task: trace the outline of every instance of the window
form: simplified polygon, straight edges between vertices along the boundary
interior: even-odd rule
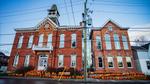
[[[58,67],[63,67],[64,63],[63,64],[64,58],[64,56],[63,55],[59,55],[58,58]]]
[[[17,48],[21,48],[22,46],[23,40],[23,36],[21,36],[20,35],[18,44]]]
[[[114,34],[114,37],[115,49],[120,49],[120,43],[118,34]]]
[[[13,65],[15,68],[18,64],[19,59],[19,55],[17,54],[14,59]]]
[[[124,48],[126,51],[128,48],[128,44],[127,37],[124,35],[122,35],[122,40]]]
[[[96,43],[97,49],[102,49],[101,39],[100,36],[96,36]]]
[[[150,61],[146,61],[148,71],[149,69],[150,71]]]
[[[108,26],[108,30],[111,31],[112,31],[112,26]]]
[[[119,56],[117,57],[118,67],[123,67],[123,61],[121,56]]]
[[[102,57],[98,57],[98,64],[99,62],[98,66],[100,67],[103,67],[103,61]]]
[[[52,47],[52,34],[49,34],[48,36],[47,47],[53,48]]]
[[[108,57],[107,61],[108,59],[108,66],[109,68],[113,68],[113,57]]]
[[[72,34],[71,37],[72,38],[71,42],[71,46],[72,48],[76,48],[76,34]]]
[[[41,34],[39,37],[39,39],[38,46],[42,47],[43,45],[43,40],[44,34]]]
[[[127,67],[132,67],[131,60],[131,58],[130,57],[126,57]]]
[[[24,66],[28,66],[29,65],[30,55],[26,55],[25,58],[24,62]]]
[[[60,43],[59,48],[64,48],[64,36],[66,35],[62,34],[60,36]]]
[[[33,40],[33,36],[32,34],[29,38],[28,44],[28,48],[31,48],[32,46]]]
[[[76,55],[71,55],[71,67],[76,67]]]
[[[106,49],[110,50],[111,48],[111,44],[110,35],[109,34],[105,34],[105,37]]]

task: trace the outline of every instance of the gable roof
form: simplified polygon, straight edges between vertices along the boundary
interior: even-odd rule
[[[103,27],[93,27],[92,30],[100,30],[104,28],[108,23],[111,23],[121,29],[125,29],[126,30],[130,28],[128,27],[122,27],[119,25],[117,24],[119,23],[114,22],[114,21],[110,19],[106,21],[102,26]]]

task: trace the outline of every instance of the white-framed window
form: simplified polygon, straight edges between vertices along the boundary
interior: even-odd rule
[[[64,65],[64,55],[58,55],[58,67],[63,67]]]
[[[108,30],[111,31],[113,30],[112,26],[108,26]]]
[[[59,48],[64,48],[64,44],[65,38],[64,39],[65,35],[63,34],[61,34],[60,37],[60,43]]]
[[[41,34],[39,37],[39,39],[38,46],[42,47],[43,46],[43,42],[44,34]]]
[[[52,47],[52,34],[49,34],[48,36],[47,47],[53,48]]]
[[[14,59],[13,65],[15,68],[18,64],[19,60],[19,55],[17,54]]]
[[[21,48],[23,43],[23,36],[21,36],[19,37],[19,41],[17,47],[17,48]]]
[[[34,36],[32,35],[29,37],[28,46],[26,47],[31,48],[32,47],[33,39]]]
[[[122,38],[123,46],[125,50],[129,49],[128,46],[128,41],[126,36],[124,35],[122,35]]]
[[[102,68],[103,66],[103,59],[100,55],[98,58],[98,67]]]
[[[112,48],[111,45],[110,35],[109,34],[105,34],[105,39],[106,49],[109,50]]]
[[[76,67],[76,55],[71,55],[71,67]]]
[[[114,34],[114,37],[115,49],[121,49],[120,46],[120,42],[118,34]]]
[[[107,57],[108,62],[108,66],[109,68],[113,68],[114,66],[114,64],[113,57]]]
[[[96,43],[97,49],[102,49],[101,37],[100,36],[96,36]]]
[[[72,48],[76,48],[76,34],[72,34],[71,37],[71,46]]]
[[[132,67],[131,58],[132,57],[126,57],[127,67],[130,67],[128,68]]]
[[[119,56],[117,57],[118,67],[123,67],[123,61],[121,56]]]
[[[25,58],[24,62],[24,66],[28,66],[30,61],[30,55],[26,55]]]
[[[150,71],[150,61],[146,61],[148,71],[149,69]]]

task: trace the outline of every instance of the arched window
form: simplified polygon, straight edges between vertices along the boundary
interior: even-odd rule
[[[32,47],[33,39],[33,35],[32,35],[29,37],[28,46],[26,47],[31,48]]]
[[[114,37],[115,49],[120,49],[120,42],[118,34],[114,34]]]
[[[60,36],[60,43],[59,48],[64,48],[64,42],[65,38],[63,37],[66,35],[62,34]]]
[[[122,40],[124,49],[127,50],[128,48],[128,41],[126,36],[124,35],[122,35]]]
[[[18,44],[17,48],[21,48],[22,46],[23,40],[23,36],[21,36],[20,35]]]
[[[41,34],[39,37],[39,39],[38,46],[42,47],[43,45],[43,40],[44,34]]]
[[[103,60],[101,56],[99,57],[98,58],[98,67],[103,67]]]
[[[19,59],[19,55],[17,53],[14,59],[13,65],[15,68],[18,64]]]
[[[96,43],[97,49],[102,49],[101,37],[100,36],[96,36]]]
[[[76,67],[76,55],[71,55],[71,67]]]
[[[52,34],[49,34],[48,36],[47,47],[53,48],[52,47]]]
[[[64,65],[64,55],[58,55],[58,67],[63,67]]]
[[[105,34],[105,39],[106,49],[110,50],[112,48],[111,45],[110,35],[109,34]]]
[[[72,34],[71,37],[71,46],[72,48],[76,48],[76,34]]]

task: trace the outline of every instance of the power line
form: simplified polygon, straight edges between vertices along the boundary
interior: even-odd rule
[[[141,3],[141,2],[139,3],[135,2],[137,3],[133,2],[135,3],[131,2],[127,1],[129,2],[121,1],[117,1],[113,2],[115,1],[112,1],[108,0],[110,1],[106,0],[94,0],[95,3],[95,1],[98,2],[106,2],[113,3],[124,4],[137,5],[145,5],[145,3]]]
[[[43,18],[36,18],[32,19],[28,19],[22,20],[11,21],[1,22],[0,24],[9,24],[21,22],[32,21],[37,20],[41,20]],[[79,13],[83,10],[78,10],[74,13]],[[64,16],[62,15],[67,15],[67,13],[64,13],[60,15]],[[19,16],[17,15],[16,15],[14,16]],[[43,12],[42,10],[41,12]]]
[[[46,6],[37,7],[33,8],[29,8],[17,10],[13,10],[12,12],[12,10],[6,11],[0,11],[1,14],[8,13],[21,12],[30,11],[32,11],[38,9],[43,9],[44,7],[44,9],[50,6],[48,5]],[[66,7],[64,5],[64,4],[57,4],[62,8]],[[78,1],[73,3],[77,4],[75,3],[80,3],[82,1]],[[66,6],[71,6],[69,4]],[[22,10],[23,10],[24,11],[22,11]]]
[[[68,19],[68,24],[70,24],[70,18],[67,6],[66,1],[67,0],[64,0],[65,5],[66,7],[66,11]]]
[[[100,10],[94,10],[97,12],[105,13],[109,13],[122,14],[128,14],[141,15],[150,15],[149,13],[142,13],[130,12],[125,12],[113,11]]]
[[[73,16],[74,23],[76,26],[76,23],[74,13],[72,2],[72,0],[70,0],[71,7]]]

